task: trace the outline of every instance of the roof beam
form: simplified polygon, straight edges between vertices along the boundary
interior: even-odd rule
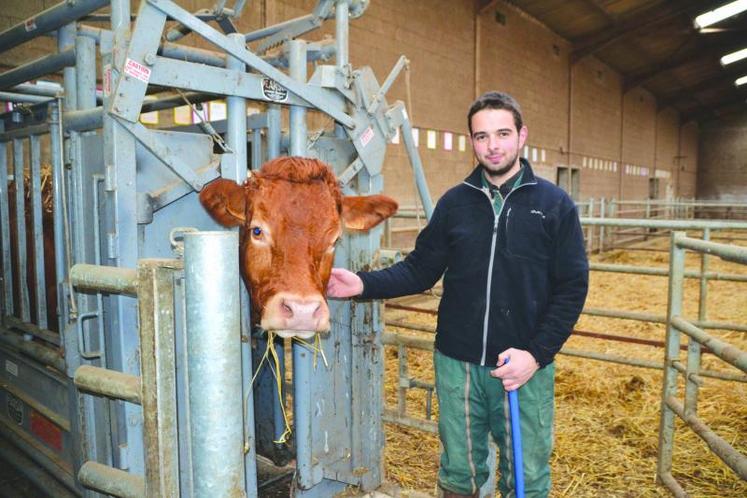
[[[724,111],[741,110],[747,111],[747,94],[742,91],[736,96],[733,94],[715,101],[701,103],[683,114],[683,122],[691,120],[699,121],[711,117],[718,117],[726,113]]]
[[[666,21],[697,5],[703,5],[702,0],[684,0],[673,6],[656,4],[639,12],[627,18],[574,41],[571,56],[572,63],[576,62],[587,55],[591,55],[609,44],[614,42],[641,29]]]
[[[691,50],[685,52],[679,56],[671,57],[666,62],[662,61],[652,64],[636,72],[628,74],[625,78],[623,84],[624,91],[628,91],[645,83],[657,75],[673,70],[686,64],[701,60],[706,60],[710,58],[718,58],[726,53],[740,48],[744,48],[747,43],[742,36],[730,36],[718,42],[706,47],[702,50],[695,51]]]
[[[726,71],[721,71],[696,83],[685,85],[675,92],[665,96],[658,104],[658,108],[662,109],[672,105],[684,98],[708,89],[716,85],[723,83],[727,81],[732,85],[735,79],[743,74],[747,74],[747,67],[743,68]]]

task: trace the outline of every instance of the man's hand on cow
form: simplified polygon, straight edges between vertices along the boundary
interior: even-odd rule
[[[357,296],[363,292],[363,283],[359,276],[352,272],[342,268],[332,268],[329,281],[327,287],[327,296],[334,298],[347,298]]]
[[[532,354],[525,350],[510,348],[500,353],[497,363],[498,367],[490,372],[491,376],[502,379],[505,391],[512,391],[517,389],[527,382],[539,368],[539,365]],[[510,362],[506,364],[506,360],[510,358]]]

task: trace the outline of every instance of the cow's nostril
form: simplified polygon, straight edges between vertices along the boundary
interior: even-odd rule
[[[282,302],[281,303],[281,309],[282,311],[284,316],[289,318],[294,316],[293,309],[284,301]]]

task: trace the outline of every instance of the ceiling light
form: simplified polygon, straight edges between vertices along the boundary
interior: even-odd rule
[[[743,59],[747,57],[747,48],[745,48],[740,50],[730,53],[724,56],[720,59],[721,64],[725,66],[725,65],[733,63]]]
[[[702,14],[696,17],[694,21],[695,28],[700,29],[719,22],[725,19],[736,15],[746,10],[747,10],[747,0],[737,0]]]
[[[735,85],[737,86],[741,86],[742,85],[747,84],[747,76],[742,76],[735,81]]]

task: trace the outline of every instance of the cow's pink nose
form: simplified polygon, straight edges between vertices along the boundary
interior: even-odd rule
[[[287,298],[282,300],[281,305],[281,311],[285,319],[287,319],[304,323],[315,321],[320,317],[322,301],[318,300],[304,300]]]

